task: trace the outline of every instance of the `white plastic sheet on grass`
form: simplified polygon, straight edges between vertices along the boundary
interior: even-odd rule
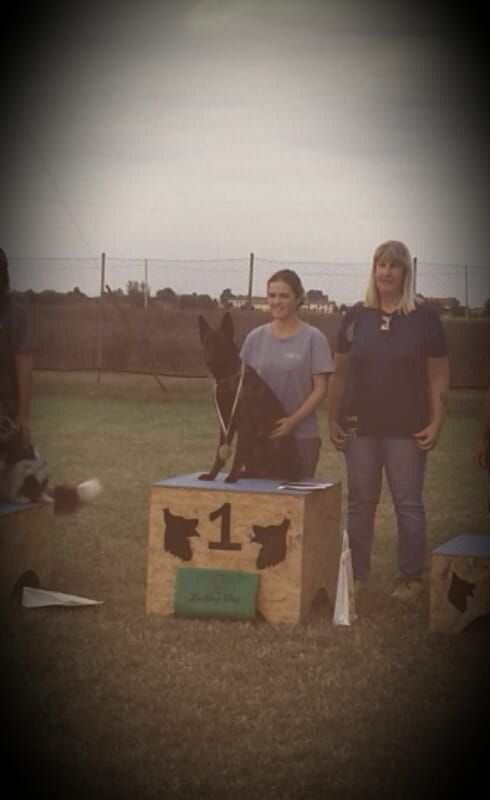
[[[23,587],[22,600],[22,606],[28,608],[36,608],[48,606],[84,606],[101,604],[104,602],[74,595],[51,591],[30,587]]]

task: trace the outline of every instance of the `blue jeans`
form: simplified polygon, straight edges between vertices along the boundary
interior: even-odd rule
[[[306,480],[314,477],[318,462],[321,444],[321,439],[317,436],[316,438],[300,439],[296,439],[296,443],[300,474],[300,480]]]
[[[405,438],[388,438],[352,437],[347,440],[345,452],[348,484],[348,502],[347,525],[352,558],[354,577],[360,580],[366,580],[370,571],[371,553],[374,535],[374,521],[381,490],[382,472],[384,467],[397,519],[398,535],[397,558],[399,579],[411,579],[420,578],[424,567],[426,548],[425,512],[422,498],[426,458],[427,452],[419,449],[414,440]]]

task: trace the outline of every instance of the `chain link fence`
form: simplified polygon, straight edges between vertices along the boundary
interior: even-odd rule
[[[319,290],[338,306],[352,304],[363,297],[370,268],[370,262],[293,261],[269,259],[256,256],[248,256],[223,259],[158,259],[106,257],[102,258],[33,258],[9,257],[12,288],[22,292],[31,290],[37,293],[50,290],[67,294],[75,289],[89,296],[99,296],[103,285],[108,284],[112,291],[127,292],[128,284],[133,283],[148,287],[149,295],[154,297],[158,291],[170,287],[177,295],[188,294],[207,295],[218,300],[224,289],[229,289],[233,295],[247,297],[250,289],[253,296],[264,297],[268,277],[278,269],[287,268],[295,270],[300,276],[306,291]],[[459,264],[436,263],[415,259],[416,291],[427,297],[448,299],[470,309],[481,309],[490,296],[490,267]]]

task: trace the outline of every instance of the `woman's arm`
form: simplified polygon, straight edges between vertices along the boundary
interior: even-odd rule
[[[290,434],[295,427],[306,417],[318,407],[326,395],[328,386],[329,376],[327,373],[312,374],[312,390],[301,405],[292,414],[277,421],[270,438],[274,438]]]
[[[22,436],[23,445],[27,447],[31,443],[30,434],[30,408],[32,389],[32,356],[29,354],[15,354],[15,365],[17,380],[18,402],[18,411],[16,421],[18,429]]]
[[[340,411],[345,390],[349,361],[349,355],[346,353],[335,353],[334,359],[335,363],[335,373],[330,377],[327,406],[327,414],[329,433],[331,441],[334,446],[337,450],[343,450],[347,436],[347,432],[342,429],[339,422]]]
[[[434,358],[427,358],[427,377],[430,413],[430,422],[428,426],[422,430],[414,434],[418,447],[424,450],[428,450],[432,449],[436,446],[446,413],[449,387],[449,362],[447,356]]]
[[[484,398],[480,419],[480,423],[478,432],[473,451],[473,458],[475,465],[484,469],[489,466],[486,461],[488,441],[490,436],[490,385],[486,391]]]

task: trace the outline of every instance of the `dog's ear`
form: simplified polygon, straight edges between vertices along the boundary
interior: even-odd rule
[[[204,343],[206,337],[209,333],[211,329],[209,325],[202,315],[199,315],[198,320],[199,330],[201,342]]]
[[[220,328],[227,338],[232,339],[234,334],[233,326],[233,322],[230,312],[226,311],[222,319]]]

